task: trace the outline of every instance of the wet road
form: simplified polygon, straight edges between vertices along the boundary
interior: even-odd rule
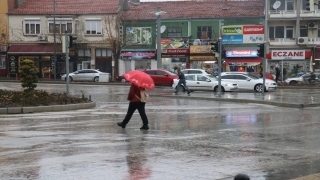
[[[125,129],[119,128],[115,123],[122,120],[125,115],[128,104],[126,97],[129,86],[110,86],[70,85],[70,92],[76,94],[82,91],[91,96],[93,101],[97,101],[97,108],[72,111],[9,115],[0,115],[0,179],[32,179],[55,180],[83,179],[138,180],[142,179],[161,180],[165,179],[204,180],[218,179],[229,180],[238,173],[246,173],[254,180],[261,180],[266,179],[279,180],[290,179],[320,172],[320,122],[319,113],[320,107],[306,108],[302,109],[277,107],[267,105],[220,102],[205,100],[179,99],[167,97],[152,97],[152,101],[146,104],[146,112],[149,119],[150,131],[139,130],[142,124],[139,114],[135,113]],[[38,89],[43,89],[53,92],[65,91],[65,85],[38,84]],[[0,83],[0,89],[20,89],[20,83]],[[171,89],[159,88],[149,93],[170,93]],[[280,91],[271,95],[280,94],[289,90]],[[204,92],[193,92],[195,94]]]

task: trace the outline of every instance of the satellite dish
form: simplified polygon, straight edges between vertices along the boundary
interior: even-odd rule
[[[160,32],[162,33],[166,30],[166,26],[164,24],[162,27],[161,25]]]
[[[277,9],[281,6],[281,2],[280,1],[276,1],[273,5],[274,10],[275,9]]]

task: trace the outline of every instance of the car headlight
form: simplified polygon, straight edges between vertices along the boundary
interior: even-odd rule
[[[273,82],[267,82],[266,84],[270,86],[271,85],[273,85]]]
[[[234,85],[231,83],[226,84],[224,85],[227,86],[232,87]]]

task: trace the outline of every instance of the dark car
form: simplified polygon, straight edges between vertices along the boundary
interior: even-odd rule
[[[274,80],[273,76],[268,72],[266,72],[266,79]],[[258,72],[250,72],[250,74],[251,74],[259,78],[260,78],[260,73]]]
[[[123,82],[127,82],[127,81],[124,77],[123,75],[119,76],[115,79],[118,81]]]
[[[177,74],[175,74],[169,71],[165,70],[144,70],[142,71],[150,75],[154,81],[155,85],[167,85],[171,86],[173,83],[173,79],[177,79],[178,78]]]

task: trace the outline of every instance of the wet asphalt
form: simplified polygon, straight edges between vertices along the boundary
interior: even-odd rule
[[[147,103],[146,108],[150,129],[146,131],[141,131],[142,122],[137,112],[124,130],[115,124],[124,118],[128,105],[126,98],[129,86],[117,85],[98,85],[70,84],[70,92],[74,94],[84,93],[97,103],[96,108],[70,111],[7,115],[0,115],[0,179],[10,180],[31,179],[56,180],[83,179],[138,180],[142,179],[159,180],[181,179],[186,180],[231,180],[237,173],[246,173],[254,180],[277,180],[292,179],[313,174],[320,173],[320,121],[319,114],[320,106],[293,107],[258,103],[258,100],[268,101],[283,102],[290,104],[318,104],[319,89],[280,89],[275,92],[269,92],[264,94],[251,92],[228,92],[221,94],[199,91],[193,92],[190,97],[181,92],[176,96],[172,94],[172,89],[163,87],[150,91],[152,101]],[[61,84],[39,84],[38,88],[53,92],[64,92],[67,86]],[[20,89],[19,83],[0,82],[0,89]],[[257,100],[257,103],[245,99]]]

